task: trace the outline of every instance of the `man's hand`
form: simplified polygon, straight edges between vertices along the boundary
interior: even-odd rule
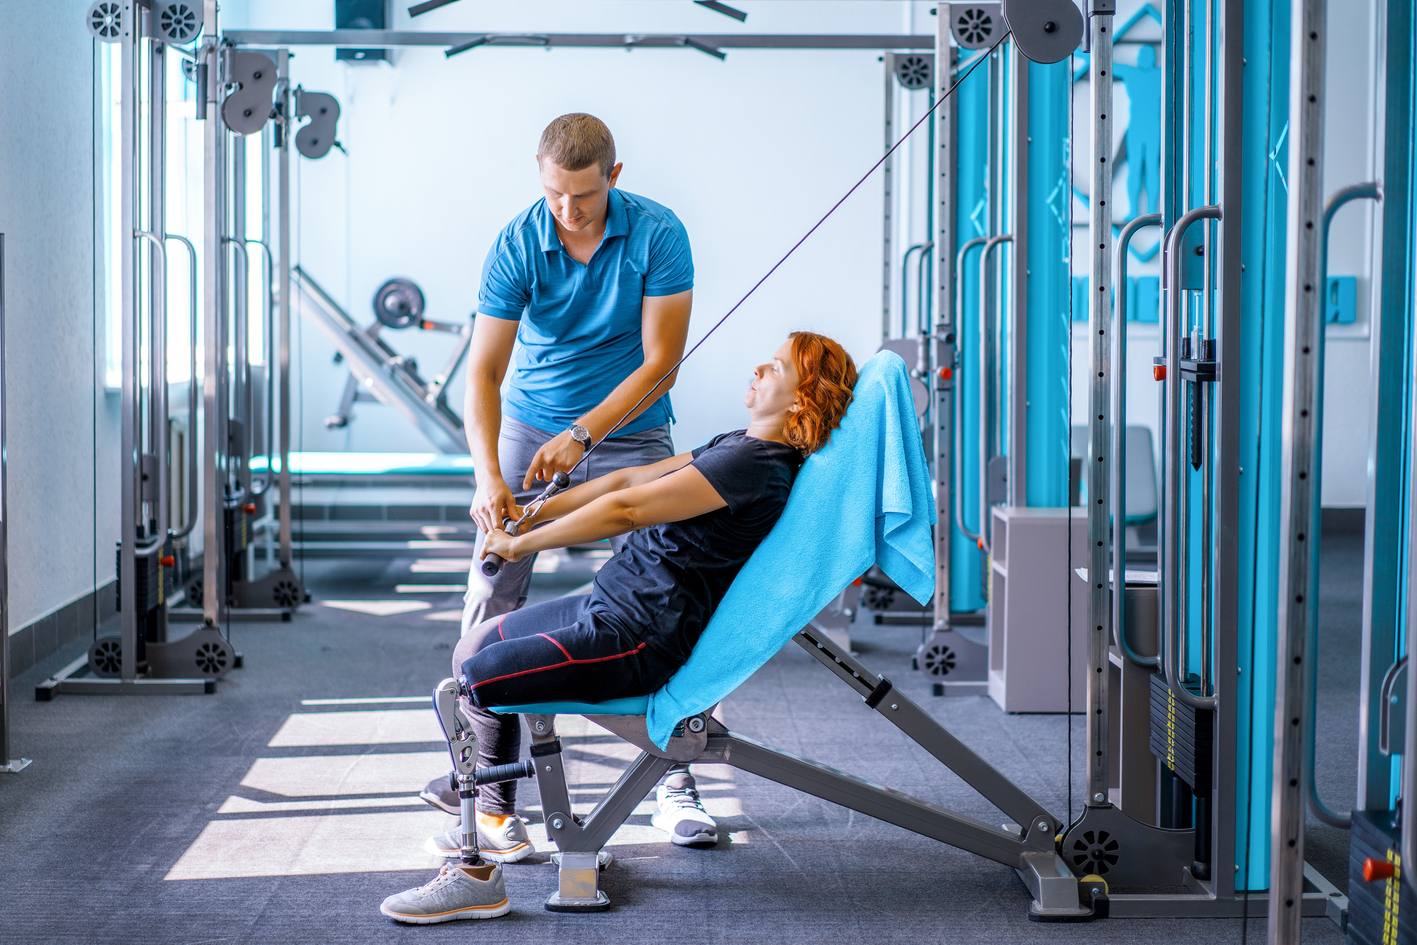
[[[517,551],[518,538],[510,536],[499,527],[486,533],[479,555],[479,559],[485,559],[489,553],[495,553],[508,563],[517,561],[520,556]]]
[[[539,449],[528,468],[523,485],[524,490],[531,489],[534,481],[539,480],[544,483],[549,483],[556,472],[569,472],[585,453],[584,447],[571,436],[569,429],[552,438]]]
[[[477,486],[472,504],[469,511],[470,515],[484,534],[489,534],[495,529],[500,529],[504,517],[511,517],[515,520],[519,513],[514,494],[500,476],[483,475],[477,477]]]

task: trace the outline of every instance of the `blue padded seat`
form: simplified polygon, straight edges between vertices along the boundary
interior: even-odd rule
[[[497,714],[514,714],[547,715],[559,714],[574,715],[595,715],[640,716],[647,714],[649,697],[645,696],[620,698],[600,703],[557,702],[512,706],[495,706],[488,709]]]

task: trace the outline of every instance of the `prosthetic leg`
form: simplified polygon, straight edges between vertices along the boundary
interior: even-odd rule
[[[469,721],[458,702],[460,688],[455,680],[450,678],[442,681],[434,691],[434,702],[436,714],[447,739],[455,772],[458,780],[462,830],[460,858],[463,864],[478,866],[483,864],[477,845],[475,814],[477,789],[476,768],[478,743]]]

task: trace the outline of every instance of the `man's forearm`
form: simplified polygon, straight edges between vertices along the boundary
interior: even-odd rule
[[[624,418],[627,425],[651,406],[672,387],[676,379],[676,375],[665,376],[673,362],[669,364],[643,364],[618,385],[602,402],[579,419],[578,423],[589,431],[593,440],[597,442],[613,432],[612,427]]]
[[[466,390],[464,408],[464,422],[465,434],[473,461],[475,475],[502,478],[497,446],[501,426],[500,389],[488,380],[469,378]]]

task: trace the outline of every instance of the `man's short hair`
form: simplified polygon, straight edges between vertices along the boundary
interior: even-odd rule
[[[578,171],[597,163],[608,180],[616,161],[615,143],[609,129],[600,119],[585,113],[569,113],[554,119],[543,132],[537,150],[537,159],[548,159],[567,171]]]

